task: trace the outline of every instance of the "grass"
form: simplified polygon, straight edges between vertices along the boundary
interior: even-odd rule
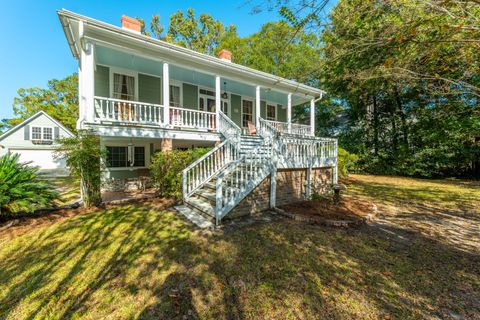
[[[153,319],[368,319],[387,318],[406,319],[447,318],[453,315],[460,315],[473,319],[480,318],[480,255],[473,249],[460,248],[448,241],[431,237],[413,225],[387,224],[381,228],[368,226],[358,229],[334,229],[278,219],[270,223],[260,223],[221,233],[209,234],[193,230],[187,222],[155,202],[109,208],[68,218],[55,223],[45,223],[17,236],[0,236],[0,319],[68,318]],[[349,186],[348,193],[384,201],[397,201],[380,197],[361,186],[368,176],[354,176],[355,183]],[[467,196],[478,191],[468,186],[452,188],[463,195],[459,188],[468,188]],[[386,178],[378,178],[377,183],[389,187],[392,182]],[[421,197],[431,197],[435,203],[436,197],[421,193]],[[395,235],[404,235],[406,240],[398,240]],[[451,201],[446,201],[446,210],[450,210]]]
[[[47,181],[52,184],[52,186],[56,189],[59,194],[59,198],[55,203],[59,206],[67,205],[75,202],[79,200],[79,183],[78,179],[71,177],[56,177],[54,178],[46,178]]]

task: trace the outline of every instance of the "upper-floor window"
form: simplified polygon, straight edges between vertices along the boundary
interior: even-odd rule
[[[32,126],[31,129],[31,140],[46,140],[50,141],[53,140],[53,129],[52,127],[48,127]]]
[[[135,77],[118,73],[114,73],[113,86],[113,98],[124,100],[131,100],[129,101],[135,100]]]
[[[181,96],[180,86],[172,85],[170,85],[170,106],[175,107],[181,107],[180,94]]]
[[[276,119],[276,106],[274,105],[268,105],[267,103],[266,112],[266,119],[268,120],[275,121]]]

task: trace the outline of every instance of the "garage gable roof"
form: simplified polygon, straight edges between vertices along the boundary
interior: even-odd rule
[[[41,116],[45,116],[47,118],[56,125],[60,127],[67,132],[67,133],[71,138],[75,135],[61,123],[52,117],[42,110],[41,110],[18,124],[14,126],[1,135],[0,136],[0,141],[19,129],[23,128],[25,125],[29,123],[33,120]]]

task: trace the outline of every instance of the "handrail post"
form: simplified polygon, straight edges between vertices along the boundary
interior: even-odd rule
[[[222,200],[222,188],[223,178],[221,175],[217,178],[216,185],[216,193],[215,200],[216,198],[215,210],[215,214],[216,226],[220,225],[221,220]]]
[[[187,179],[187,172],[185,171],[183,171],[182,176],[183,174],[182,180],[182,184],[183,200],[186,200],[187,195],[188,191],[187,184],[188,184]]]

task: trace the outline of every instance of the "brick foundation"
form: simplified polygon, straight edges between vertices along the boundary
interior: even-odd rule
[[[277,181],[276,194],[276,206],[284,205],[304,200],[306,199],[307,183],[307,169],[278,169],[276,177]],[[271,178],[269,176],[232,210],[225,218],[233,218],[257,213],[265,210],[270,207],[270,194]],[[312,188],[311,192],[322,194],[326,192],[328,185],[332,183],[331,174],[331,168],[313,168],[311,177],[312,183]]]

